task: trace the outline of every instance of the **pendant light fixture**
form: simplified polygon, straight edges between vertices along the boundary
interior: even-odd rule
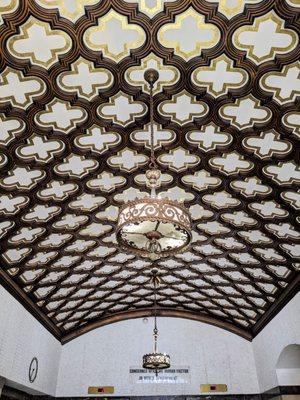
[[[154,340],[154,349],[153,353],[145,354],[143,357],[143,368],[146,369],[153,370],[157,376],[158,372],[165,369],[170,368],[170,356],[164,353],[159,353],[157,346],[158,339],[157,314],[157,287],[159,286],[160,280],[157,274],[157,270],[155,268],[152,272],[153,276],[152,281],[154,288],[154,328],[153,332]]]
[[[188,211],[181,203],[164,198],[160,198],[156,191],[160,186],[160,182],[161,172],[157,165],[154,150],[154,133],[153,88],[160,75],[153,68],[145,71],[144,77],[150,88],[150,140],[151,148],[149,168],[146,172],[146,177],[148,181],[148,185],[151,189],[151,196],[126,202],[120,210],[116,231],[116,236],[119,244],[126,250],[135,254],[155,260],[161,257],[171,256],[186,249],[191,240],[191,219]]]

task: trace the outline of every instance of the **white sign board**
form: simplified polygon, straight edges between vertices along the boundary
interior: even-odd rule
[[[172,366],[171,368],[160,371],[159,370],[157,376],[154,371],[141,368],[142,367],[136,366],[138,367],[130,367],[129,372],[131,384],[143,383],[165,384],[181,384],[190,383],[190,367],[186,366]]]

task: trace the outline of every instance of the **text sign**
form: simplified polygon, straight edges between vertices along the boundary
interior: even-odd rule
[[[190,367],[186,366],[175,366],[168,369],[158,371],[157,377],[153,370],[144,369],[140,367],[130,367],[129,371],[130,379],[131,383],[135,384],[138,383],[145,383],[168,384],[181,384],[190,383]]]

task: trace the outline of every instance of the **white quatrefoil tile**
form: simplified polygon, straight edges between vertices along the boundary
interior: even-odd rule
[[[62,217],[62,218],[54,223],[53,226],[55,229],[59,229],[66,230],[64,229],[71,230],[75,230],[87,222],[88,222],[88,217],[84,215],[66,214]]]
[[[233,60],[229,58],[224,54],[223,54],[217,58],[212,60],[209,66],[202,66],[193,71],[192,76],[192,82],[200,88],[206,88],[207,92],[214,97],[218,97],[224,94],[228,93],[229,90],[240,88],[244,86],[248,79],[248,75],[246,71],[241,68],[237,68],[233,66]]]
[[[139,153],[135,150],[134,150],[127,148],[122,149],[124,150],[119,151],[116,155],[109,157],[108,161],[107,162],[111,167],[120,169],[122,171],[131,172],[146,164],[148,160],[148,157],[141,153]]]
[[[35,119],[37,124],[45,128],[51,128],[55,131],[59,131],[67,134],[76,129],[78,125],[86,120],[87,116],[86,110],[82,108],[77,106],[73,106],[68,102],[63,101],[55,97],[52,101],[45,106],[45,111],[42,111],[36,114]]]
[[[298,139],[300,139],[300,112],[293,112],[293,111],[284,115],[284,116],[282,119],[283,124],[289,128],[291,131],[292,129],[292,134]]]
[[[57,206],[39,205],[40,204],[36,205],[31,209],[30,209],[28,213],[22,217],[22,220],[26,222],[39,222],[44,223],[49,221],[52,219],[61,212],[61,208]]]
[[[64,158],[62,163],[55,165],[54,170],[56,174],[63,176],[67,176],[71,177],[82,178],[90,174],[94,170],[98,168],[99,164],[95,159],[87,158],[83,156],[75,154],[70,153],[66,158]]]
[[[79,210],[83,212],[88,212],[93,211],[97,209],[106,202],[106,198],[102,197],[103,196],[98,196],[91,194],[84,193],[76,198],[75,200],[69,203],[69,208],[73,210]]]
[[[236,207],[240,205],[240,201],[231,196],[230,194],[225,191],[220,191],[222,192],[216,192],[212,194],[207,194],[202,197],[202,200],[207,204],[208,204],[214,208],[220,209],[227,208]]]
[[[213,122],[208,125],[204,125],[197,131],[193,130],[189,131],[186,135],[186,141],[191,144],[197,146],[200,151],[208,152],[219,148],[226,147],[232,142],[232,135],[226,132],[221,132],[219,127],[217,127]]]
[[[63,201],[73,194],[78,191],[78,185],[74,183],[70,182],[69,183],[65,183],[61,181],[52,181],[48,183],[46,187],[38,191],[37,196],[42,200],[47,201],[51,200],[56,201]]]
[[[3,114],[0,113],[0,145],[5,146],[9,145],[9,144],[17,139],[17,137],[21,135],[25,129],[26,126],[24,121],[19,118],[7,117]]]
[[[133,3],[137,5],[138,5],[138,7],[139,11],[145,14],[150,18],[152,18],[157,14],[163,11],[164,10],[164,6],[165,4],[174,2],[176,0],[150,0],[152,1],[146,0],[141,0],[143,1],[135,0],[124,0],[128,3]]]
[[[283,156],[289,153],[292,149],[292,144],[288,141],[282,139],[280,134],[274,130],[270,130],[272,131],[261,132],[259,136],[249,136],[242,141],[243,145],[245,149],[253,153],[253,154],[261,159],[271,158],[272,157]]]
[[[219,113],[221,117],[228,121],[234,126],[239,129],[244,129],[252,127],[256,124],[261,124],[266,122],[272,117],[272,112],[266,107],[260,106],[260,101],[251,95],[245,96],[247,97],[237,99],[234,103],[224,105],[220,108]]]
[[[207,1],[218,5],[218,12],[222,13],[224,15],[229,19],[230,19],[239,14],[242,13],[247,5],[259,3],[263,1],[264,0],[233,0],[235,1],[229,0],[205,0]]]
[[[20,167],[16,166],[12,170],[8,172],[8,176],[5,177],[0,180],[0,186],[10,189],[29,190],[33,188],[41,181],[45,178],[46,174],[45,172],[38,169],[32,169],[28,166],[24,167]]]
[[[273,99],[279,103],[279,104],[283,104],[295,101],[300,94],[300,61],[294,63],[283,67],[281,72],[269,72],[262,77],[260,81],[261,86],[265,91],[273,94]]]
[[[260,203],[250,203],[248,207],[259,215],[263,218],[284,218],[288,216],[288,212],[282,208],[279,204],[273,201],[263,201]]]
[[[272,178],[277,184],[282,185],[288,185],[300,183],[300,167],[293,162],[279,162],[278,165],[270,165],[263,168],[263,170],[264,174]]]
[[[1,195],[0,198],[0,215],[14,215],[20,212],[22,208],[24,208],[29,201],[29,198],[26,196],[16,196],[16,197],[10,194],[8,195]]]
[[[173,49],[174,53],[183,58],[186,62],[193,58],[201,55],[203,49],[212,48],[217,44],[220,38],[220,32],[217,26],[211,23],[206,22],[204,15],[198,13],[195,9],[191,7],[181,14],[176,15],[174,22],[162,26],[158,32],[158,40],[165,47]]]
[[[39,97],[46,92],[46,86],[43,80],[37,77],[24,76],[22,72],[8,67],[0,74],[0,104],[3,103],[10,102],[14,107],[18,107],[22,109],[26,109]]]
[[[182,147],[175,148],[177,149],[170,150],[168,154],[163,154],[158,157],[158,162],[163,165],[166,166],[172,170],[177,172],[181,172],[200,163],[200,159],[198,156],[193,154],[189,151]]]
[[[52,30],[50,24],[39,20],[31,16],[24,24],[19,27],[20,33],[9,38],[7,42],[7,47],[13,56],[20,59],[29,59],[31,63],[48,69],[54,64],[59,61],[59,56],[60,56],[68,52],[72,46],[71,38],[62,30]]]
[[[27,139],[27,144],[19,146],[16,150],[16,153],[19,158],[25,161],[34,161],[43,164],[45,164],[51,161],[56,157],[63,152],[65,148],[65,144],[60,140],[49,139],[45,136],[41,136],[34,134]]]
[[[244,196],[247,197],[264,196],[269,194],[273,191],[272,190],[269,186],[262,184],[261,180],[257,177],[256,176],[252,177],[247,177],[243,180],[236,180],[231,182],[230,185],[234,190],[240,193]]]
[[[233,36],[233,42],[234,46],[241,50],[246,51],[247,57],[256,64],[258,65],[266,61],[271,60],[277,55],[290,53],[298,44],[298,36],[294,30],[287,29],[284,27],[285,21],[278,16],[274,10],[264,15],[256,18],[252,26],[246,25],[237,29]],[[264,40],[267,36],[268,40]]]
[[[63,72],[57,77],[57,83],[68,93],[76,94],[80,97],[89,100],[96,99],[99,95],[99,91],[107,89],[111,87],[114,81],[113,75],[108,69],[96,66],[93,62],[80,57],[71,65],[71,70]]]
[[[41,227],[35,228],[24,227],[15,232],[15,233],[11,238],[10,236],[9,243],[12,244],[17,245],[24,244],[28,244],[34,242],[41,235],[46,231],[46,229]]]
[[[121,136],[117,133],[109,131],[106,132],[103,128],[94,124],[89,128],[87,129],[85,133],[76,137],[74,142],[76,146],[82,149],[89,149],[93,153],[102,154],[106,152],[111,148],[119,144],[121,140]]]
[[[95,190],[109,193],[116,190],[116,189],[125,185],[126,184],[126,180],[124,177],[120,176],[113,175],[112,173],[105,171],[102,172],[102,173],[98,175],[95,179],[92,179],[87,182],[87,186],[91,189]]]
[[[219,186],[221,183],[221,179],[217,177],[211,176],[211,175],[208,171],[204,170],[201,170],[196,172],[192,175],[185,175],[182,179],[183,183],[184,183],[199,191],[205,190],[209,188],[213,188]]]
[[[254,165],[251,161],[247,161],[244,157],[235,151],[231,153],[224,153],[222,157],[214,157],[209,160],[209,164],[215,169],[219,170],[222,173],[226,175],[233,175],[245,172],[251,171]]]
[[[108,103],[104,103],[99,106],[98,111],[99,116],[104,119],[109,119],[113,121],[113,123],[121,125],[125,127],[131,123],[135,121],[136,118],[140,118],[146,113],[147,109],[146,105],[139,101],[134,101],[132,97],[122,92],[119,92],[110,98]]]
[[[95,25],[87,29],[84,34],[83,39],[84,42],[87,47],[96,52],[101,51],[104,57],[111,59],[113,61],[118,62],[131,54],[129,52],[139,47],[144,43],[146,38],[145,31],[137,24],[128,23],[128,18],[111,9],[107,14],[99,18],[96,27]]]
[[[164,116],[169,117],[171,121],[175,122],[180,125],[183,125],[190,122],[194,121],[194,119],[203,117],[207,114],[209,110],[207,105],[205,102],[196,100],[198,99],[185,90],[173,96],[171,100],[166,100],[159,104],[158,108],[158,112]]]

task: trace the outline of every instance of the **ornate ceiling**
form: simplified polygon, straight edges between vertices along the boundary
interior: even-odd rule
[[[0,36],[1,40],[0,77],[0,192],[1,282],[57,337],[65,341],[96,326],[126,318],[151,315],[153,304],[150,276],[153,262],[123,252],[116,243],[114,232],[119,206],[128,200],[147,195],[145,173],[150,154],[149,115],[149,90],[143,79],[144,70],[150,67],[159,70],[160,78],[155,87],[155,151],[162,173],[160,195],[184,201],[193,218],[193,243],[185,253],[155,262],[160,272],[162,283],[158,292],[159,313],[202,320],[228,329],[250,339],[268,322],[299,288],[300,224],[299,158],[300,118],[299,97],[300,91],[299,0],[80,0],[3,0],[0,5]]]

